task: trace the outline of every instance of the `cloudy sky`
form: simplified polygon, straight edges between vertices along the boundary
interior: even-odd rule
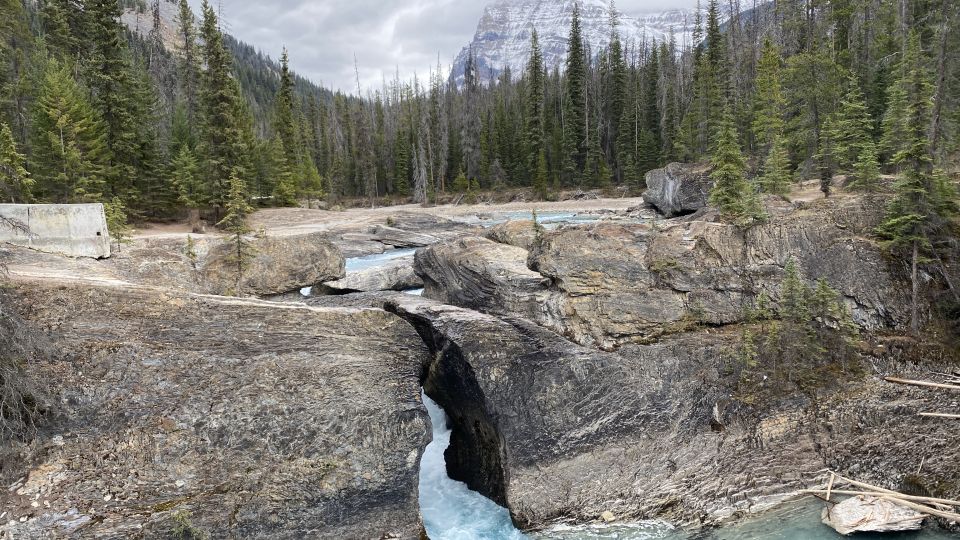
[[[402,79],[410,79],[415,72],[424,78],[438,60],[448,67],[458,52],[471,40],[487,0],[272,0],[268,1],[238,0],[222,0],[222,13],[226,29],[236,37],[257,47],[276,59],[285,45],[290,51],[292,69],[322,85],[356,92],[353,60],[356,55],[362,87],[378,86],[384,75],[390,79],[398,68]],[[618,8],[629,15],[695,5],[696,0],[617,0]],[[200,0],[191,0],[198,8]]]

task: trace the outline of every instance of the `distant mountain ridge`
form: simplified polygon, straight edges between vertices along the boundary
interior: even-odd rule
[[[260,131],[265,132],[273,104],[273,100],[279,86],[280,64],[255,47],[225,34],[224,41],[234,58],[234,72],[246,97],[250,100],[251,111],[256,119]],[[181,47],[181,39],[179,35],[179,8],[177,0],[159,0],[159,17],[160,35],[167,52],[176,56]],[[147,39],[153,28],[152,2],[125,2],[124,10],[121,16],[121,21],[130,31],[141,39]],[[294,73],[296,93],[303,98],[310,96],[329,101],[332,95],[329,90],[323,88],[311,81]],[[196,23],[199,29],[201,21],[198,15]]]
[[[529,47],[532,28],[537,30],[547,68],[562,67],[566,60],[567,41],[575,2],[579,3],[584,40],[594,54],[609,45],[611,33],[609,0],[498,0],[485,8],[472,42],[461,50],[453,66],[450,76],[459,84],[462,80],[468,56],[472,49],[480,76],[484,80],[497,77],[508,67],[514,75],[523,70],[529,57]],[[696,11],[692,9],[675,9],[634,17],[618,12],[618,31],[623,41],[628,45],[654,41],[663,42],[673,38],[679,45],[691,41]]]

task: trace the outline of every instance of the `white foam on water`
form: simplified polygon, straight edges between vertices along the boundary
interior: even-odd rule
[[[522,540],[528,538],[513,526],[508,510],[479,494],[469,489],[466,484],[452,480],[447,475],[443,452],[449,446],[451,432],[447,427],[445,412],[434,402],[424,395],[423,400],[429,413],[433,426],[433,440],[426,449],[421,461],[419,494],[420,505],[425,527],[431,540]]]

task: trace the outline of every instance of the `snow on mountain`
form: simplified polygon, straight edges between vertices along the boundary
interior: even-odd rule
[[[529,57],[531,31],[535,28],[538,33],[547,69],[563,65],[566,59],[567,40],[571,23],[574,1],[579,2],[584,40],[594,54],[609,45],[611,33],[609,0],[498,0],[486,8],[478,26],[473,42],[462,50],[455,61],[451,75],[458,83],[462,82],[466,62],[472,48],[481,79],[495,78],[507,67],[516,75],[523,70]],[[676,9],[663,12],[633,17],[619,13],[619,34],[628,47],[645,42],[670,40],[671,33],[679,46],[690,41],[694,23],[694,9]]]

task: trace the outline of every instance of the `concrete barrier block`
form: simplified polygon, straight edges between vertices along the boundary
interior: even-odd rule
[[[0,242],[23,246],[39,251],[75,257],[106,258],[110,257],[110,240],[103,205],[98,204],[48,205],[34,205],[0,204],[0,216],[23,226],[25,230],[7,223],[0,223]]]

